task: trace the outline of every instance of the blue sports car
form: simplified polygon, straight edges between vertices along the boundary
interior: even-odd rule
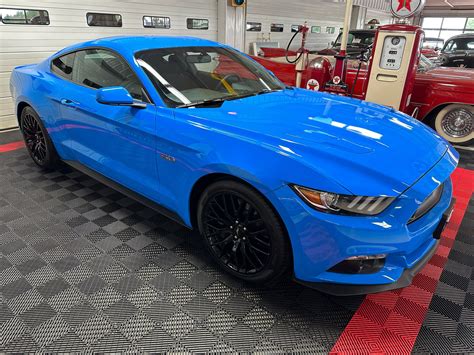
[[[195,38],[137,36],[99,39],[65,48],[39,64],[16,67],[11,78],[11,89],[21,130],[31,157],[39,167],[51,168],[61,161],[137,199],[190,228],[197,228],[215,261],[229,273],[249,282],[271,284],[291,274],[299,282],[332,294],[357,294],[383,291],[406,286],[434,253],[452,207],[452,188],[450,176],[458,162],[458,153],[433,131],[413,118],[387,107],[339,96],[287,87],[271,73],[244,54],[222,44]]]

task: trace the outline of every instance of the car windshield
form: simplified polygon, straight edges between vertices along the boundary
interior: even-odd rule
[[[184,47],[155,49],[139,52],[136,56],[137,61],[153,83],[167,105],[171,107],[188,107],[218,103],[225,101],[284,89],[285,85],[265,69],[257,63],[236,51],[227,48],[211,46],[207,47]]]
[[[350,32],[348,36],[348,45],[364,47],[371,45],[374,41],[375,33],[365,32]],[[340,33],[337,38],[335,42],[334,46],[340,46],[341,44],[342,37],[342,33]]]
[[[436,67],[436,65],[428,58],[422,54],[421,55],[418,70],[421,71],[426,71]]]

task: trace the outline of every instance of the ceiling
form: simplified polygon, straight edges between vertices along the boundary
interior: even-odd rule
[[[474,0],[446,0],[448,1],[442,0],[426,0],[426,7],[440,7],[447,8],[460,9],[458,10],[465,9],[474,9]],[[446,3],[448,2],[449,4]]]

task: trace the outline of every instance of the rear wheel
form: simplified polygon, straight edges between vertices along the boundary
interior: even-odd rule
[[[472,144],[474,137],[474,106],[458,104],[452,104],[447,106],[438,113],[434,119],[433,125],[438,134],[453,144],[467,145]]]
[[[43,168],[54,168],[59,160],[57,153],[47,132],[38,114],[31,107],[27,106],[22,110],[20,120],[20,128],[23,135],[26,146],[29,153],[34,162],[39,166]]]
[[[201,196],[198,207],[198,224],[200,232],[212,256],[222,268],[233,275],[249,282],[270,284],[275,282],[287,274],[291,266],[291,256],[289,242],[282,224],[269,204],[260,194],[243,184],[234,181],[226,180],[215,183],[207,188]]]

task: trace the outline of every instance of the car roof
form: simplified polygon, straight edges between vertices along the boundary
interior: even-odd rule
[[[353,33],[362,33],[373,34],[377,31],[374,29],[361,29],[357,30],[351,30],[348,32]]]
[[[457,35],[456,35],[452,37],[451,36],[448,40],[464,38],[474,38],[474,33],[465,33]]]
[[[141,36],[120,36],[100,38],[93,40],[72,45],[65,48],[56,54],[78,50],[87,47],[106,47],[121,52],[135,53],[143,50],[178,47],[197,46],[223,46],[216,42],[195,37],[175,36],[165,36],[143,35]]]

